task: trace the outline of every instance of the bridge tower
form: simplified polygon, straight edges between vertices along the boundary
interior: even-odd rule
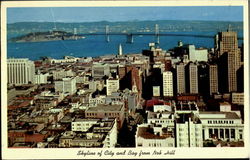
[[[157,24],[155,24],[155,43],[158,44],[160,43],[159,30],[159,25]]]
[[[133,41],[133,36],[130,32],[130,34],[127,34],[127,43],[133,43],[134,39]]]
[[[77,33],[77,28],[74,28],[74,34],[73,32],[74,36],[74,39],[77,40],[77,35],[76,37]]]
[[[106,38],[106,42],[110,42],[109,33],[109,27],[110,26],[106,25],[105,30]]]

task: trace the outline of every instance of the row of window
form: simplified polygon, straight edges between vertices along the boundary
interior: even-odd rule
[[[164,120],[166,121],[162,120],[157,120],[153,121],[152,119],[151,123],[173,123],[175,121],[171,120]]]
[[[107,116],[119,116],[121,114],[117,113],[104,113],[106,117]],[[97,116],[97,113],[86,113],[86,116]]]
[[[221,120],[215,120],[211,121],[213,120],[208,120],[208,124],[234,124],[234,121],[228,120],[230,121],[227,120],[223,120],[225,121]]]

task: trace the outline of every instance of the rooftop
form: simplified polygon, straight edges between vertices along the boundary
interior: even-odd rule
[[[201,119],[219,119],[217,118],[224,119],[242,119],[234,112],[227,112],[211,111],[200,111],[199,114]]]
[[[158,135],[154,134],[153,129],[154,128],[146,127],[138,127],[137,136],[140,137],[147,139],[164,139],[169,138],[172,136],[168,134]]]
[[[123,105],[112,105],[100,104],[95,107],[91,107],[86,110],[87,111],[121,111],[123,107]]]

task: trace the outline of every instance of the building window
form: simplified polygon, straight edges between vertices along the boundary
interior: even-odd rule
[[[243,138],[242,134],[239,134],[239,139],[243,139]]]
[[[211,129],[209,129],[209,138],[212,138],[213,130]]]
[[[231,129],[231,138],[233,138],[234,140],[235,136],[235,129]]]
[[[229,129],[225,129],[225,138],[229,138]]]
[[[224,140],[224,130],[222,129],[220,129],[220,137],[218,138],[223,138]]]

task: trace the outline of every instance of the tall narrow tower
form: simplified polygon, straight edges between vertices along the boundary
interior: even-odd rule
[[[219,67],[221,73],[226,72],[227,72],[227,79],[224,80],[226,80],[228,85],[227,88],[228,90],[226,91],[230,92],[237,91],[237,74],[236,76],[237,71],[240,67],[240,52],[238,46],[237,36],[237,32],[232,31],[230,25],[228,31],[224,32],[220,32],[218,35],[218,56],[221,61],[218,67]],[[226,84],[225,82],[222,82],[221,85],[222,86]],[[224,78],[223,76],[222,79]]]
[[[109,34],[109,27],[110,26],[106,25],[105,30],[106,38],[106,42],[109,42],[110,41]]]
[[[77,33],[77,28],[74,28],[74,39],[77,40],[77,35],[76,37]]]
[[[122,46],[123,45],[119,44],[118,51],[118,55],[122,56],[120,55],[124,54],[122,52]]]
[[[185,65],[182,63],[176,65],[177,82],[177,93],[180,94],[186,93],[186,89],[185,76]]]
[[[155,26],[155,36],[156,42],[155,43],[159,44],[160,43],[159,32],[159,25],[157,23]]]

